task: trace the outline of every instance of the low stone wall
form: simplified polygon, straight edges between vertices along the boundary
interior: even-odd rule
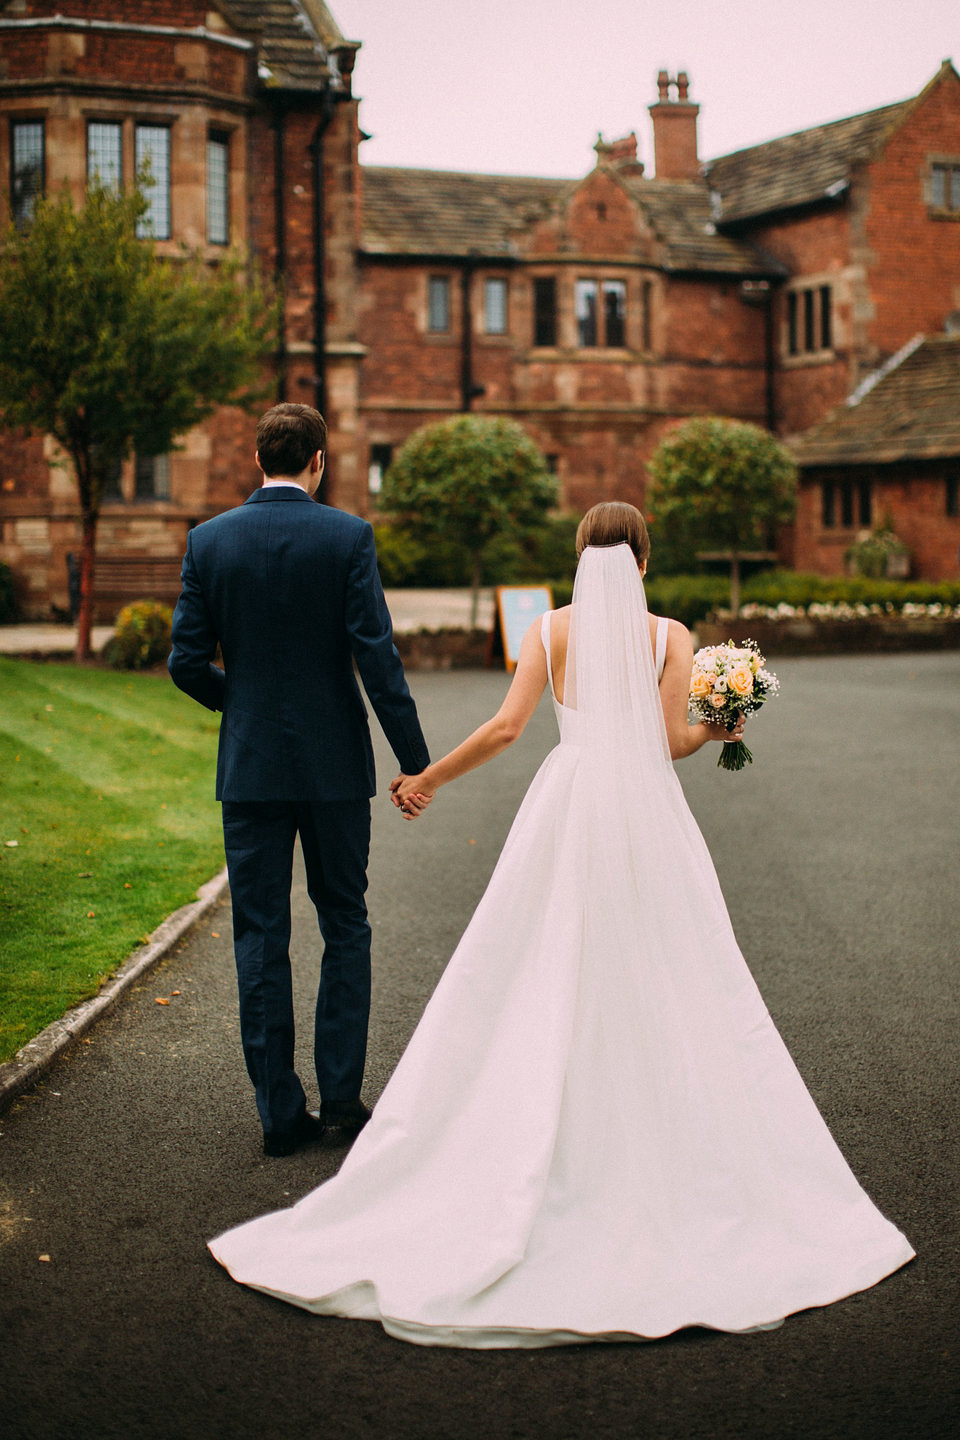
[[[490,630],[442,628],[441,629],[398,632],[394,633],[394,641],[406,668],[412,670],[440,670],[482,668],[491,664],[501,669],[503,664],[502,652],[495,654]]]
[[[704,620],[695,626],[699,646],[721,644],[731,639],[738,643],[749,637],[757,643],[764,655],[787,655],[857,653],[884,653],[960,649],[960,619],[908,618],[882,616],[849,620],[799,617],[775,621],[756,618],[718,621]]]

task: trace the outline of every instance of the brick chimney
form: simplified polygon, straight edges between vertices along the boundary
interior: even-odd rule
[[[697,150],[697,118],[700,107],[688,100],[689,81],[686,72],[680,71],[674,81],[664,69],[658,73],[658,101],[648,108],[653,124],[655,172],[657,179],[679,180],[699,178],[700,169]],[[670,98],[673,87],[676,91],[676,99]]]

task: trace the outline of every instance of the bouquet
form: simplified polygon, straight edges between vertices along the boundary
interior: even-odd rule
[[[738,647],[731,640],[725,644],[700,648],[694,657],[689,704],[690,711],[700,720],[713,723],[722,722],[732,731],[740,715],[751,714],[760,708],[766,699],[778,692],[779,682],[775,674],[765,669],[765,660],[754,641],[746,640]],[[737,771],[752,762],[752,754],[740,740],[723,744],[718,764],[720,768]]]

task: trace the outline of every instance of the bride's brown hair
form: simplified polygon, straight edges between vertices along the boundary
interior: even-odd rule
[[[593,506],[584,516],[578,528],[576,538],[576,551],[578,558],[587,546],[608,547],[625,543],[630,546],[639,565],[643,565],[650,555],[650,540],[646,524],[640,511],[628,503],[619,501],[607,501]]]

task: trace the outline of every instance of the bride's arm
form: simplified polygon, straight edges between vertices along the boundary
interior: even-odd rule
[[[659,689],[671,758],[678,759],[694,753],[709,741],[728,741],[739,737],[743,727],[742,716],[736,732],[728,732],[721,723],[688,722],[688,705],[693,662],[693,644],[688,630],[678,621],[670,620],[665,663]]]
[[[438,788],[488,761],[507,748],[522,734],[540,699],[547,681],[546,657],[540,637],[540,622],[539,618],[528,629],[523,640],[514,677],[503,703],[497,713],[450,753],[430,765],[417,776],[399,777],[391,785],[395,805],[401,806],[409,800],[414,807],[416,795],[432,796]]]

